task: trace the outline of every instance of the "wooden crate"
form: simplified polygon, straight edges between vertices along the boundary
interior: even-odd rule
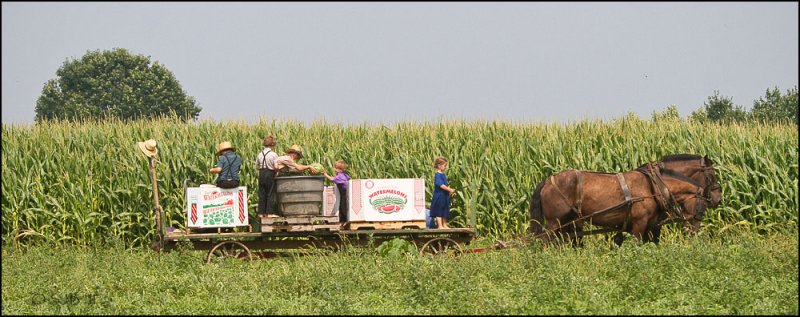
[[[339,231],[339,224],[318,224],[314,225],[310,224],[297,224],[293,225],[261,225],[261,232],[302,232],[325,231]]]
[[[426,224],[425,220],[415,220],[411,221],[365,221],[351,222],[347,225],[349,230],[388,230],[411,229],[426,229]]]
[[[260,218],[261,225],[280,225],[284,224],[288,225],[299,224],[325,224],[338,223],[339,221],[338,216],[294,216],[290,217],[268,217]]]
[[[316,230],[338,231],[339,229],[338,216],[293,216],[291,217],[270,217],[260,218],[261,222],[261,232],[278,232],[282,231],[291,232],[318,231]]]

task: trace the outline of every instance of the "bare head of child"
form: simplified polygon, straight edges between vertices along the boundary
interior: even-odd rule
[[[336,173],[342,172],[346,172],[348,167],[348,164],[343,160],[339,160],[334,163],[334,169]]]
[[[440,156],[435,159],[434,163],[434,167],[436,171],[439,171],[444,172],[449,166],[448,162],[446,158]]]

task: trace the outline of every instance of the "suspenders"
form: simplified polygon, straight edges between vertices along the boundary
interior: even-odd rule
[[[263,159],[262,160],[260,165],[258,165],[258,161],[256,162],[257,164],[257,169],[260,170],[265,168],[269,168],[267,165],[266,156],[273,151],[270,148],[270,150],[266,152],[266,153],[262,151],[260,154]]]
[[[231,168],[227,168],[230,166],[234,163],[236,158],[238,158],[238,156],[234,156],[234,161],[231,161],[227,155],[225,155],[226,161],[227,164],[224,164],[222,170],[228,172],[224,175],[220,174],[219,177],[220,180],[224,180],[233,179],[232,174]]]

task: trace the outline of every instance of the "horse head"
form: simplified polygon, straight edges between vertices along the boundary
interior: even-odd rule
[[[680,209],[681,217],[685,224],[684,229],[693,234],[697,232],[700,222],[703,218],[708,205],[709,200],[704,193],[705,191],[703,186],[694,180],[677,171],[666,168],[661,168],[660,171],[663,181],[668,188],[675,201]]]
[[[666,168],[675,171],[688,177],[697,182],[703,189],[706,202],[708,207],[713,208],[718,206],[721,202],[721,187],[718,180],[714,166],[714,162],[707,156],[703,156],[687,154],[678,154],[661,157],[660,164],[662,168]]]

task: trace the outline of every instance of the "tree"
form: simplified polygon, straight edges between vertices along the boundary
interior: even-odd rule
[[[740,106],[734,105],[730,97],[720,96],[718,91],[714,91],[714,95],[708,97],[708,100],[704,104],[705,119],[709,121],[723,121],[727,122],[736,121],[742,121],[746,119],[747,115],[746,111]],[[691,117],[698,118],[702,116],[698,113],[693,113]]]
[[[90,51],[78,60],[67,60],[56,72],[57,78],[49,80],[44,86],[36,105],[36,122],[48,119],[65,119],[72,120],[118,118],[126,120],[159,117],[174,114],[183,120],[196,119],[201,109],[196,103],[194,98],[185,94],[175,76],[167,69],[156,61],[151,65],[149,56],[133,55],[125,49],[117,48],[110,51]]]
[[[653,112],[651,117],[653,121],[680,121],[681,119],[679,113],[675,104],[671,104],[665,108],[662,112],[654,111]]]
[[[702,123],[708,121],[707,112],[706,114],[705,108],[701,108],[697,110],[693,112],[692,112],[689,118],[690,121]]]
[[[777,86],[770,91],[769,87],[766,91],[765,96],[755,100],[751,112],[751,116],[755,119],[763,121],[789,121],[798,123],[798,91],[796,86],[786,91],[786,95],[782,96]]]

